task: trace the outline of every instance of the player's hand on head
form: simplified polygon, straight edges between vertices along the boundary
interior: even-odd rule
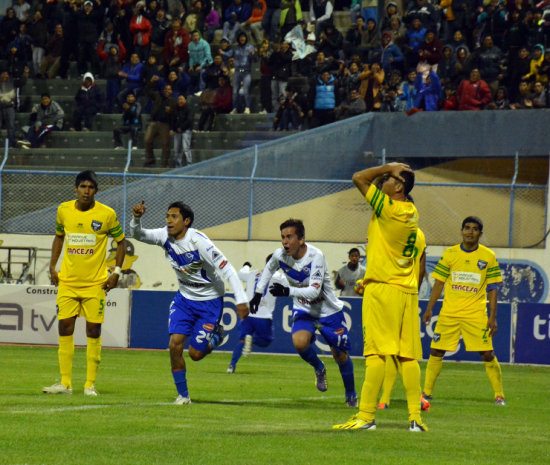
[[[273,296],[278,297],[288,297],[289,295],[289,287],[283,286],[284,285],[277,283],[275,283],[270,286],[269,291]]]
[[[401,163],[397,162],[392,162],[387,165],[390,170],[389,174],[402,181],[402,182],[406,181],[402,178],[400,173],[404,171],[413,172],[413,171],[408,164]]]
[[[140,218],[145,212],[146,211],[145,202],[143,199],[141,203],[134,206],[133,209],[133,216],[137,218]]]
[[[258,307],[262,298],[262,294],[260,293],[255,293],[254,296],[249,303],[250,309],[250,313],[254,314],[258,311]]]

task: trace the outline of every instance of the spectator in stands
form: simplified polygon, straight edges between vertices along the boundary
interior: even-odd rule
[[[416,0],[412,2],[407,10],[404,14],[404,20],[407,25],[411,25],[415,19],[419,19],[421,23],[422,29],[426,29],[437,30],[438,15],[433,5],[425,0]]]
[[[164,9],[160,8],[159,7],[154,18],[150,20],[151,24],[150,49],[150,53],[156,56],[158,62],[163,61],[164,45],[165,37],[167,32],[170,28],[170,22],[166,17],[166,13]]]
[[[280,100],[280,96],[284,96],[291,73],[292,53],[287,42],[284,41],[279,44],[274,44],[272,53],[269,60],[269,65],[272,77],[271,84],[272,106],[273,110],[277,109]]]
[[[347,68],[344,64],[341,64],[341,68],[338,75],[338,85],[339,83],[338,92],[339,96],[338,100],[341,101],[349,100],[351,91],[356,90],[358,91],[361,83],[360,76],[359,68],[357,63],[351,62]]]
[[[509,57],[517,56],[519,49],[528,45],[528,26],[523,21],[519,10],[513,10],[507,19],[507,29],[504,34],[505,44],[505,49],[508,53]]]
[[[497,90],[494,100],[488,104],[487,109],[494,110],[504,110],[510,109],[510,103],[507,97],[507,90],[504,86],[500,86]]]
[[[426,27],[422,27],[422,24],[420,18],[414,18],[411,23],[411,27],[407,29],[406,38],[407,36],[407,43],[405,46],[405,52],[407,65],[410,67],[416,67],[419,60],[419,53],[420,46],[424,41],[427,31]]]
[[[343,47],[343,35],[336,29],[332,23],[328,22],[324,25],[324,29],[319,38],[319,41],[317,45],[317,50],[324,52],[326,57],[331,57],[337,60],[339,59],[344,60]]]
[[[281,5],[280,35],[282,39],[285,39],[286,35],[303,20],[303,17],[300,0],[281,0]]]
[[[403,24],[399,16],[395,15],[390,19],[390,24],[389,31],[392,35],[392,39],[393,43],[399,47],[403,52],[404,48],[403,48],[407,43],[407,30]]]
[[[79,34],[77,20],[77,15],[80,11],[80,6],[76,2],[68,3],[62,0],[58,0],[64,9],[62,17],[59,17],[57,23],[63,25],[63,34],[64,40],[59,69],[59,77],[67,80],[69,67],[69,61],[74,58],[78,59],[79,49],[79,40],[75,40],[75,36],[78,39]],[[94,44],[94,56],[95,54],[95,42]]]
[[[529,84],[525,81],[521,81],[519,85],[519,91],[515,100],[510,105],[510,109],[516,110],[517,109],[532,109],[534,108],[532,95],[529,88]]]
[[[376,111],[380,110],[382,101],[380,93],[385,77],[385,73],[379,62],[376,62],[371,65],[364,64],[363,69],[360,75],[361,82],[360,89],[360,95],[365,101],[367,112]]]
[[[95,75],[99,74],[99,63],[98,56],[96,52],[96,46],[102,24],[102,18],[100,8],[94,8],[94,3],[90,0],[86,0],[83,5],[83,9],[76,12],[74,19],[76,21],[78,45],[77,49],[78,53],[77,57],[78,71],[81,76],[88,70],[88,63],[90,63],[92,72]],[[74,36],[69,38],[74,42]]]
[[[120,78],[126,80],[125,87],[118,95],[117,99],[120,107],[126,100],[126,95],[131,92],[137,97],[143,86],[142,77],[143,64],[140,61],[138,53],[132,53],[130,57],[130,61],[123,66],[121,71],[118,73]]]
[[[223,62],[222,56],[220,54],[216,54],[213,59],[213,61],[210,65],[206,66],[204,76],[204,88],[215,89],[219,86],[219,77],[222,75],[226,75],[227,69]]]
[[[29,24],[28,31],[32,44],[32,55],[33,73],[35,77],[40,77],[40,67],[45,55],[45,47],[48,40],[48,33],[47,22],[43,17],[41,12],[37,10],[34,14],[33,19]]]
[[[417,91],[415,84],[417,73],[415,69],[411,69],[407,75],[407,79],[401,83],[400,87],[397,91],[396,111],[407,111],[415,108]]]
[[[200,0],[192,0],[190,3],[190,9],[189,13],[185,19],[184,28],[188,31],[198,30],[202,35],[204,31],[206,13],[204,11],[203,2]]]
[[[351,0],[350,9],[349,8],[350,18],[350,23],[352,26],[357,24],[357,20],[360,16],[362,18],[361,14],[362,0]]]
[[[214,4],[212,2],[210,11],[206,14],[205,21],[205,30],[206,40],[210,43],[212,43],[214,38],[214,34],[216,30],[220,29],[220,18],[219,14],[216,9]]]
[[[249,18],[241,25],[241,29],[250,37],[252,43],[257,47],[260,45],[263,38],[262,19],[264,14],[266,10],[266,5],[265,0],[254,0],[252,5],[251,14]]]
[[[17,59],[24,63],[25,66],[31,66],[32,62],[32,56],[33,52],[32,45],[32,41],[31,37],[27,33],[27,27],[25,23],[21,23],[19,27],[19,31],[17,35],[13,41],[7,47],[12,50],[12,56],[17,54]],[[13,49],[17,49],[17,53],[13,53]]]
[[[210,102],[204,102],[198,126],[198,130],[201,131],[205,130],[208,131],[212,130],[216,113],[217,114],[228,114],[232,109],[232,90],[228,76],[221,74],[218,79],[218,86],[214,91],[215,93]],[[206,91],[201,94],[201,100],[205,95]]]
[[[7,50],[7,45],[13,41],[17,35],[19,31],[19,25],[20,23],[15,14],[13,7],[7,9],[5,15],[2,19],[0,23],[0,58],[7,58],[8,55]]]
[[[191,142],[192,134],[193,116],[187,104],[186,98],[182,95],[178,95],[175,109],[171,117],[171,126],[170,135],[173,136],[174,156],[173,162],[175,167],[177,168],[191,164],[192,162]],[[185,154],[185,160],[183,157]]]
[[[315,85],[310,86],[310,103],[309,107],[312,108],[308,111],[308,115],[312,120],[312,127],[319,127],[331,123],[335,121],[336,95],[336,82],[333,76],[328,71],[324,71],[316,80]]]
[[[504,33],[506,29],[506,15],[504,5],[500,0],[490,0],[488,4],[484,7],[482,12],[477,16],[477,22],[480,36],[491,36],[496,46],[502,48],[504,44]]]
[[[541,66],[544,60],[544,56],[545,48],[540,44],[536,44],[533,50],[532,58],[530,61],[530,67],[529,72],[522,78],[524,79],[534,81],[543,79],[540,74]]]
[[[441,83],[444,88],[446,86],[455,80],[456,70],[456,57],[453,52],[452,46],[448,45],[443,45],[442,57],[438,65],[437,72]]]
[[[26,149],[39,147],[43,145],[48,135],[52,132],[62,130],[64,122],[64,112],[61,106],[56,102],[52,100],[49,93],[46,92],[41,94],[41,103],[35,104],[32,108],[30,116],[30,127],[27,133],[25,140],[19,141],[16,144]]]
[[[348,97],[336,110],[336,119],[341,120],[355,116],[360,114],[365,113],[366,109],[365,101],[361,98],[358,89],[351,89]]]
[[[273,120],[273,131],[278,131],[299,130],[304,113],[299,105],[294,99],[295,95],[291,89],[286,89],[285,96],[281,95],[279,99],[278,109]]]
[[[492,98],[490,89],[487,83],[482,79],[478,69],[474,68],[470,74],[470,78],[462,81],[459,86],[457,92],[457,97],[459,104],[458,110],[482,110],[491,102]]]
[[[259,84],[260,90],[260,102],[262,109],[260,112],[262,114],[271,113],[273,110],[271,86],[272,76],[272,72],[270,62],[272,51],[268,40],[264,39],[261,43],[259,51],[260,67],[260,80]]]
[[[350,24],[350,26],[346,32],[344,39],[342,48],[343,48],[345,58],[349,59],[353,54],[358,53],[361,44],[362,38],[362,33],[364,32],[365,28],[364,20],[360,14],[358,14],[356,20]]]
[[[112,43],[109,46],[108,51],[105,51],[105,39],[101,38],[98,44],[97,52],[103,64],[103,76],[106,80],[106,113],[111,114],[113,111],[113,105],[118,104],[117,98],[120,92],[120,74],[126,54],[126,50],[122,41],[118,40],[118,44]]]
[[[165,62],[170,69],[177,67],[183,67],[189,62],[188,45],[190,41],[190,37],[188,31],[183,28],[181,21],[178,17],[172,20],[171,30],[166,35],[164,49]]]
[[[158,136],[161,140],[162,152],[162,161],[163,167],[168,167],[170,152],[170,125],[172,116],[175,111],[176,101],[172,94],[172,89],[170,85],[166,84],[161,92],[155,91],[154,87],[159,78],[154,75],[145,87],[147,96],[153,101],[153,108],[151,112],[151,118],[144,137],[145,142],[146,160],[144,166],[149,167],[154,166],[156,162],[153,150],[154,141]]]
[[[14,12],[16,17],[20,23],[25,23],[29,22],[31,14],[31,5],[24,0],[16,0],[13,5]]]
[[[473,67],[472,60],[471,56],[467,47],[465,46],[459,46],[456,51],[455,78],[453,84],[459,85],[463,80],[468,78],[470,74]]]
[[[73,115],[73,126],[69,129],[72,131],[90,131],[92,128],[93,119],[97,113],[101,111],[103,103],[103,96],[99,87],[95,84],[95,80],[93,74],[87,71],[83,76],[83,80],[81,85],[75,96],[75,109]],[[84,129],[82,126],[82,122],[84,122]]]
[[[279,40],[280,30],[281,2],[281,0],[266,0],[266,9],[263,16],[262,21],[262,27],[265,33],[266,37],[270,42],[274,42]]]
[[[310,21],[315,27],[315,33],[318,38],[324,29],[324,24],[328,22],[333,23],[333,6],[330,0],[309,0],[309,17]]]
[[[386,4],[386,9],[383,17],[381,21],[380,26],[381,31],[390,30],[391,19],[395,17],[396,18],[400,17],[399,9],[397,4],[391,1]]]
[[[418,52],[418,57],[417,72],[423,72],[426,76],[430,70],[437,72],[438,64],[442,56],[442,44],[436,36],[434,30],[427,30],[424,40],[420,45]]]
[[[478,68],[481,74],[493,93],[494,93],[504,80],[503,67],[503,54],[499,47],[495,46],[492,36],[486,35],[483,40],[482,46],[475,54],[473,61],[474,66]]]
[[[249,4],[240,0],[232,0],[232,2],[225,11],[223,27],[223,37],[227,38],[230,44],[234,43],[238,32],[241,31],[241,26],[251,17],[251,9]]]
[[[547,107],[547,92],[543,85],[539,80],[534,83],[532,96],[533,104],[533,108],[538,109]]]
[[[439,109],[438,105],[441,98],[442,90],[441,84],[439,78],[436,73],[432,70],[424,79],[421,73],[418,73],[415,82],[416,91],[415,108],[427,111],[438,111]]]
[[[449,84],[448,86],[444,88],[444,95],[442,105],[442,111],[453,111],[458,110],[459,103],[456,94],[456,88],[453,84]]]
[[[546,87],[550,82],[550,48],[549,48],[545,50],[544,58],[540,66],[539,75],[540,82],[542,82]]]
[[[56,77],[59,69],[61,56],[63,49],[64,38],[63,35],[63,28],[61,24],[56,24],[54,33],[47,42],[45,46],[45,55],[42,61],[39,73],[40,77],[52,79]]]
[[[130,134],[131,144],[133,150],[138,149],[137,134],[142,128],[141,109],[141,104],[136,99],[136,97],[133,92],[129,92],[126,96],[126,100],[122,106],[122,119],[123,125],[114,129],[113,134],[115,149],[123,149],[123,146],[121,138],[121,134]]]
[[[233,109],[230,114],[236,114],[238,110],[238,99],[240,90],[242,85],[242,94],[244,98],[244,114],[250,114],[250,109],[251,101],[250,96],[251,74],[251,68],[252,62],[255,56],[255,50],[253,46],[249,44],[247,35],[242,30],[237,36],[238,44],[225,53],[220,49],[220,53],[223,57],[234,58],[234,63],[235,71],[232,82],[233,90]]]
[[[403,71],[404,57],[400,49],[392,42],[393,36],[390,31],[385,31],[382,35],[382,39],[381,44],[372,51],[372,60],[381,61],[382,67],[387,75],[390,75],[394,70],[399,71]]]
[[[130,21],[129,29],[132,36],[133,52],[138,54],[139,57],[142,62],[146,61],[149,55],[151,46],[150,43],[150,39],[152,31],[152,27],[151,23],[145,14],[146,4],[144,0],[141,0],[136,3],[136,11]]]
[[[161,78],[158,84],[160,91],[164,86],[165,84],[169,84],[172,89],[172,95],[176,100],[178,96],[182,95],[186,96],[189,95],[189,89],[191,80],[188,74],[184,72],[180,67],[176,70],[171,70],[168,74],[167,80]]]
[[[360,54],[364,63],[370,63],[372,60],[372,54],[375,49],[380,46],[381,40],[381,36],[375,20],[373,18],[369,18],[366,23],[366,27],[362,34],[362,39],[359,51]]]
[[[16,135],[15,114],[18,108],[18,97],[19,89],[25,85],[29,70],[26,68],[22,75],[14,76],[5,69],[0,74],[0,128],[4,127],[6,129],[9,146],[13,148],[16,147]]]
[[[194,30],[191,34],[191,41],[188,46],[189,60],[189,65],[188,72],[190,79],[191,92],[203,91],[204,87],[204,81],[203,77],[207,66],[213,62],[211,54],[211,48],[209,43],[201,37],[199,30]]]

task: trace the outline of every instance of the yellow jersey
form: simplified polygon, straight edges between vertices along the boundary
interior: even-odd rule
[[[477,249],[470,251],[463,250],[461,244],[446,249],[432,273],[433,278],[445,283],[443,304],[440,314],[464,318],[478,318],[481,313],[486,314],[487,286],[502,282],[500,269],[494,252],[482,245],[478,245]]]
[[[414,260],[414,270],[418,280],[420,276],[420,260],[426,248],[426,243],[425,236],[422,230],[418,228],[413,258]]]
[[[366,271],[364,279],[365,284],[372,282],[386,283],[398,287],[407,292],[417,293],[418,280],[415,271],[414,258],[418,227],[418,213],[413,203],[406,201],[399,201],[393,200],[379,190],[375,185],[371,184],[365,196],[367,202],[372,206],[373,210],[367,234],[366,254],[368,258]]]
[[[56,235],[64,238],[64,254],[59,275],[60,284],[72,287],[88,287],[100,285],[105,282],[108,276],[106,261],[106,257],[108,237],[110,234],[118,243],[125,238],[124,234],[113,209],[96,201],[93,207],[86,211],[81,211],[76,208],[76,201],[72,200],[60,204],[57,211],[56,226]]]

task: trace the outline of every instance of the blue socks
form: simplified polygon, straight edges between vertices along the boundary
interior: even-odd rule
[[[323,363],[319,358],[314,348],[310,345],[306,350],[302,352],[298,352],[301,358],[309,364],[314,367],[315,371],[322,371],[325,367]]]
[[[341,375],[345,389],[346,395],[347,398],[352,397],[356,397],[356,394],[354,380],[354,370],[353,363],[349,355],[346,362],[342,364],[338,364]]]
[[[186,374],[186,370],[179,370],[175,371],[172,371],[172,373],[178,394],[184,397],[189,397],[189,394],[187,385]]]
[[[239,341],[234,348],[232,358],[230,364],[232,366],[235,368],[242,354],[243,349],[244,345],[244,341]]]

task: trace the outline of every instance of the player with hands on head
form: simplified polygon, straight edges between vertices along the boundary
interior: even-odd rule
[[[280,225],[282,247],[276,250],[264,269],[256,287],[256,293],[251,302],[251,308],[256,306],[262,301],[262,296],[275,272],[280,268],[288,282],[289,286],[273,282],[268,290],[272,296],[287,296],[293,298],[292,331],[293,344],[301,358],[313,367],[315,371],[317,389],[322,392],[327,391],[326,367],[317,354],[313,344],[316,338],[315,334],[318,330],[329,346],[340,371],[345,390],[345,401],[348,406],[355,407],[357,402],[354,380],[353,364],[349,354],[350,345],[349,334],[342,303],[337,297],[331,283],[327,263],[322,251],[305,241],[305,227],[300,219],[288,219]]]
[[[124,259],[126,246],[124,234],[113,209],[96,201],[95,196],[98,190],[98,178],[92,170],[81,171],[76,177],[74,190],[77,198],[60,204],[57,211],[56,226],[56,234],[52,245],[50,265],[50,274],[52,285],[59,286],[57,294],[57,310],[59,341],[58,355],[61,377],[61,382],[45,387],[41,391],[50,394],[72,394],[72,368],[74,353],[74,330],[77,317],[84,316],[86,320],[87,350],[86,354],[87,364],[86,381],[84,387],[84,395],[91,396],[98,396],[95,386],[101,355],[101,329],[104,319],[107,292],[116,287]],[[117,243],[114,271],[109,276],[106,263],[107,244],[109,235],[113,237]],[[64,253],[60,273],[55,269],[63,249]]]
[[[429,302],[422,319],[425,325],[430,325],[433,313],[433,308],[444,288],[444,297],[442,307],[435,327],[431,345],[431,350],[426,369],[423,399],[431,401],[435,383],[442,369],[443,358],[446,352],[456,350],[461,335],[467,351],[478,351],[485,365],[486,372],[494,391],[495,405],[505,405],[501,368],[493,348],[492,340],[497,331],[497,312],[498,288],[502,280],[499,266],[493,251],[479,243],[483,230],[483,223],[478,217],[469,216],[463,220],[461,229],[462,243],[448,248],[443,254],[432,274],[434,281]],[[489,316],[487,316],[487,300],[489,304]]]
[[[131,236],[146,243],[161,246],[164,250],[166,259],[175,271],[179,284],[179,290],[170,305],[169,324],[170,341],[169,346],[172,374],[178,394],[174,405],[191,404],[187,384],[186,365],[183,355],[185,343],[189,339],[188,356],[195,361],[199,361],[223,343],[224,331],[221,322],[225,289],[224,280],[228,281],[235,296],[237,314],[242,319],[249,315],[248,300],[235,270],[223,254],[205,234],[193,227],[194,213],[189,206],[181,202],[174,202],[168,206],[165,226],[157,229],[144,229],[141,224],[141,219],[146,210],[145,201],[133,206],[133,217],[130,223]]]
[[[239,322],[239,339],[233,350],[231,361],[227,369],[227,373],[231,374],[235,372],[239,360],[241,356],[247,357],[250,353],[253,345],[260,347],[268,347],[274,339],[273,334],[273,312],[275,308],[276,298],[270,294],[264,291],[263,298],[261,294],[259,304],[249,316]],[[249,296],[255,293],[256,287],[262,272],[252,268],[251,262],[245,262],[242,268],[238,271],[238,275],[241,280],[246,283],[246,291]],[[286,280],[280,272],[276,272],[272,278],[271,283],[286,283]],[[271,253],[266,259],[266,264],[272,255]]]

